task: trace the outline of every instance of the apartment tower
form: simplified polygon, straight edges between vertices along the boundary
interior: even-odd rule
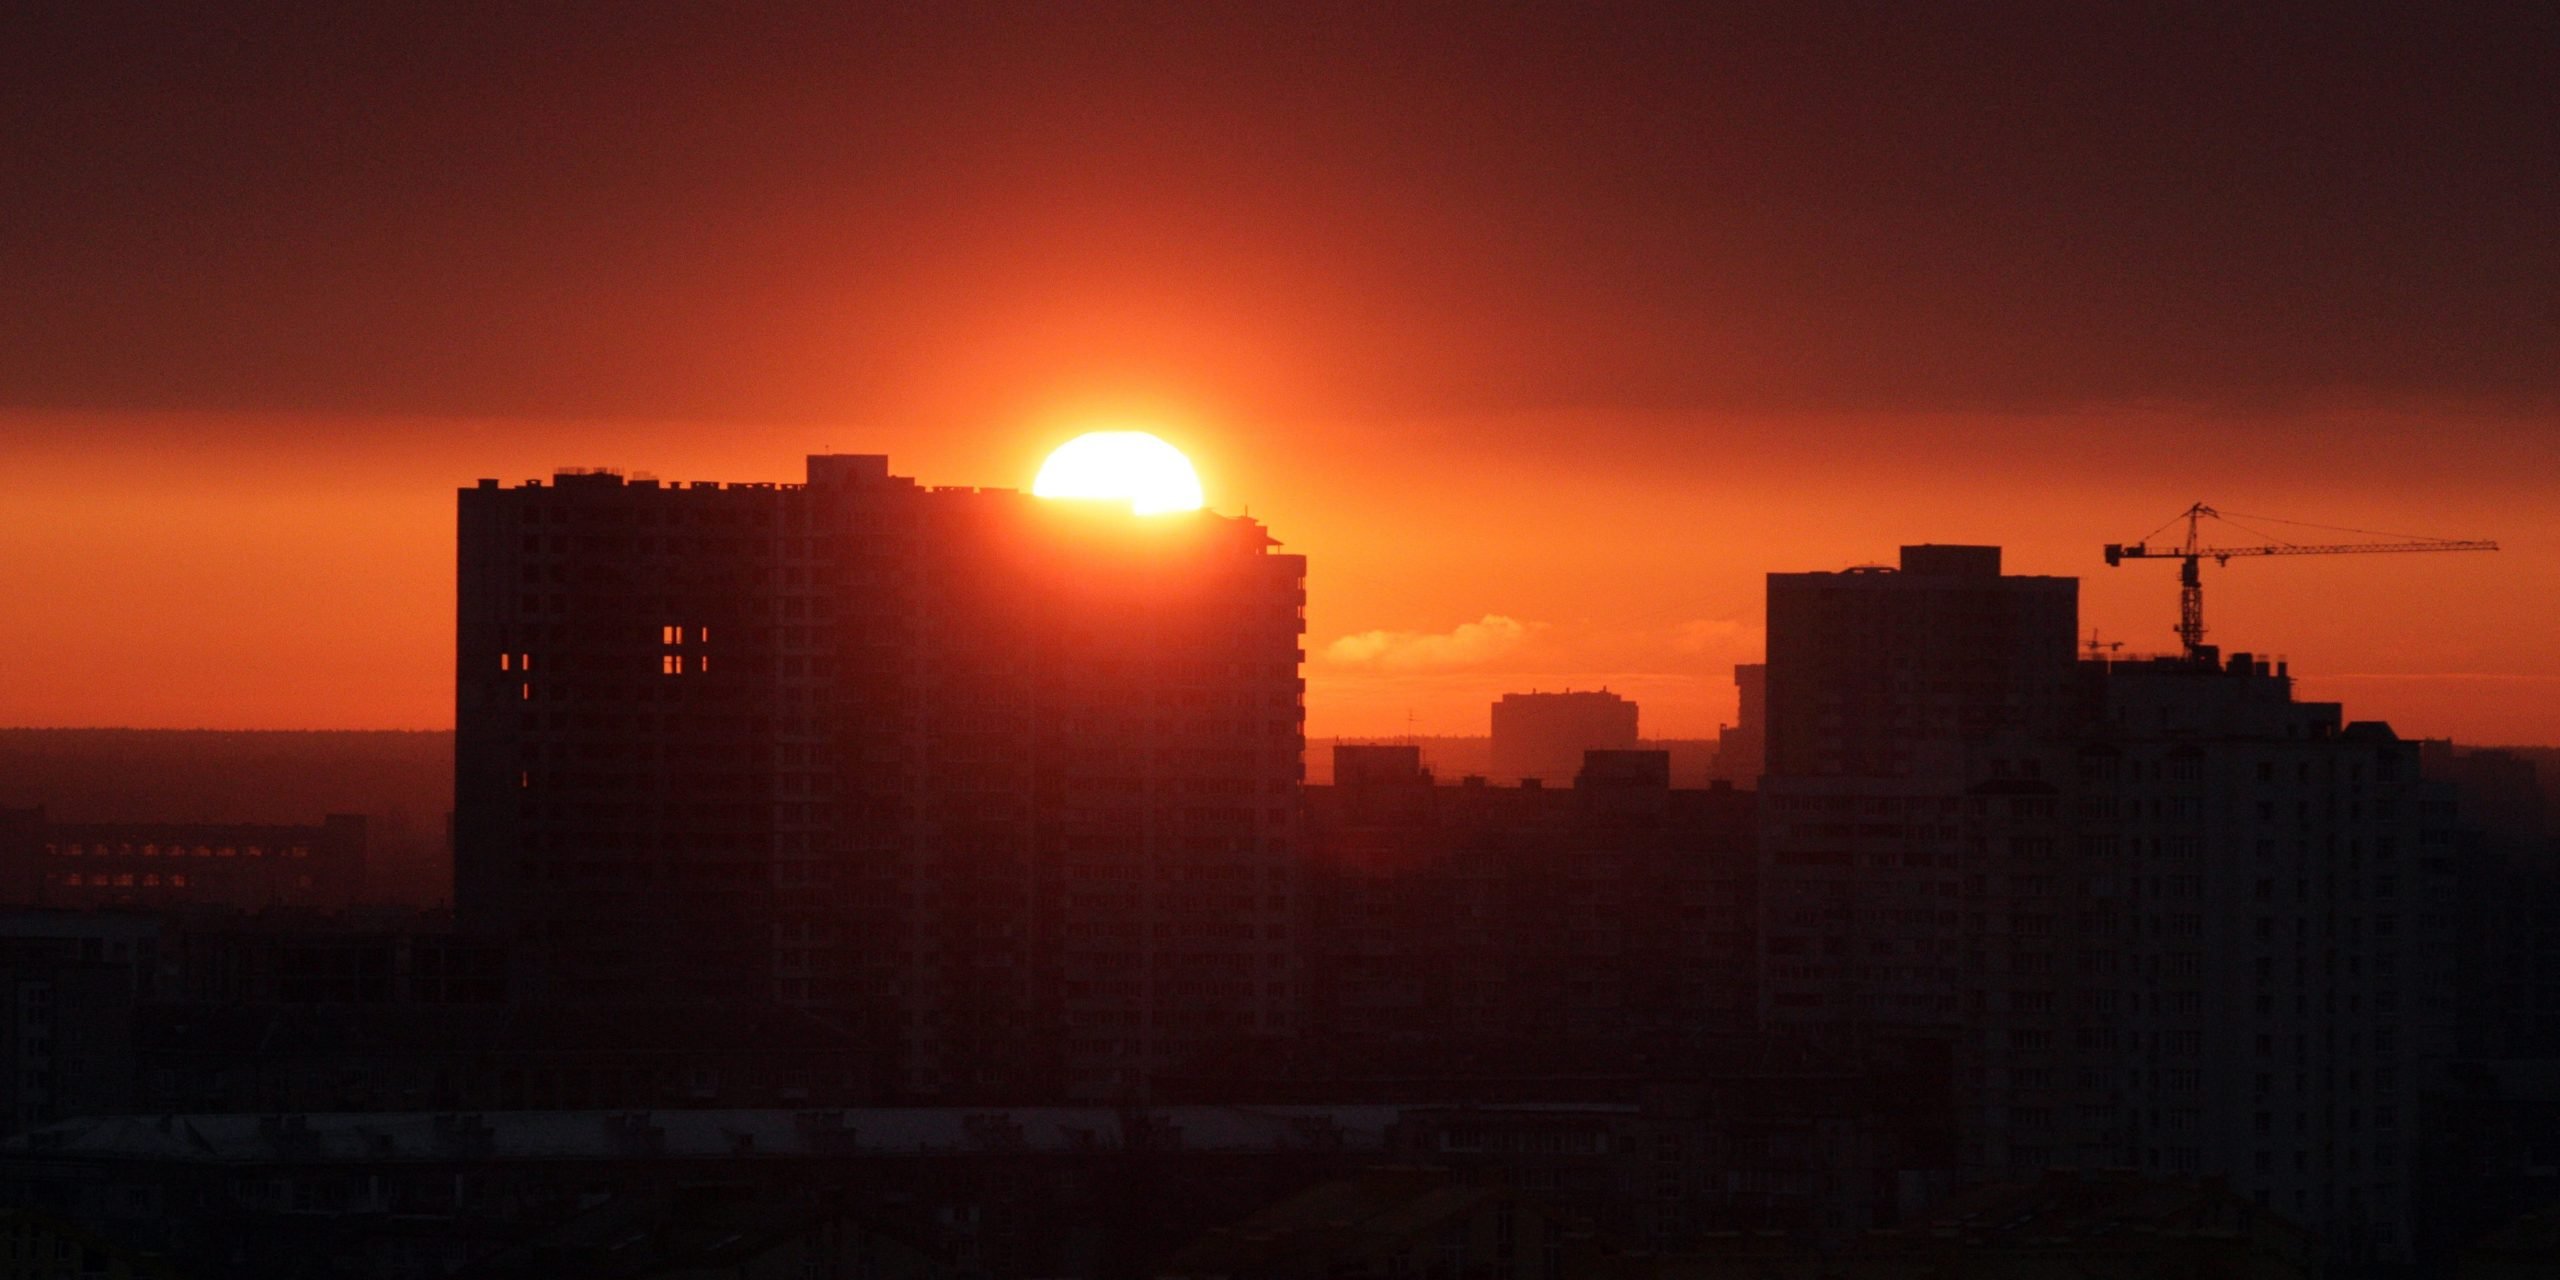
[[[575,471],[510,488],[489,480],[461,492],[457,682],[456,904],[464,922],[508,939],[520,1000],[586,1003],[772,1002],[806,1009],[878,1035],[896,1094],[921,1098],[1138,1095],[1164,1075],[1209,1071],[1294,1032],[1300,994],[1294,950],[1302,747],[1303,567],[1253,521],[1200,512],[1138,518],[1113,505],[1041,500],[1013,490],[922,487],[872,455],[812,456],[806,484],[677,484]]]

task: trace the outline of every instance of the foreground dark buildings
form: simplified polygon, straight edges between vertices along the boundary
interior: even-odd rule
[[[2095,660],[2078,653],[2075,580],[2004,574],[1996,547],[1909,546],[1895,568],[1771,575],[1768,646],[1722,764],[1752,760],[1744,785],[1675,788],[1664,751],[1600,748],[1511,784],[1432,776],[1415,746],[1340,747],[1329,786],[1302,783],[1302,565],[1251,522],[1206,515],[1142,519],[992,491],[921,488],[869,457],[815,457],[805,486],[669,485],[590,473],[463,493],[454,915],[35,910],[6,919],[9,1238],[200,1274],[397,1274],[1228,1275],[1923,1275],[2102,1264],[2128,1275],[2449,1273],[2464,1251],[2531,1273],[2531,1211],[2559,1202],[2559,880],[2540,780],[2520,756],[2422,746],[2294,696],[2284,668],[2245,654]]]
[[[664,485],[599,473],[462,493],[457,670],[456,902],[462,923],[506,939],[521,999],[582,1004],[680,1005],[774,1002],[831,1017],[888,1049],[896,1085],[913,1096],[1141,1096],[1150,1077],[1231,1066],[1296,1035],[1303,568],[1255,523],[1201,512],[1146,518],[1004,490],[930,489],[889,473],[883,457],[812,457],[806,485]]]
[[[2344,724],[2336,705],[2296,703],[2283,670],[2249,656],[2075,662],[2072,580],[2002,576],[1995,548],[1907,547],[1900,571],[1772,576],[1762,950],[1769,1027],[1947,1057],[1970,1178],[2016,1177],[2055,1167],[2214,1175],[2310,1228],[2345,1261],[2403,1261],[2413,1248],[2420,1099],[2451,1051],[2451,795],[2422,779],[2417,747],[2378,724]]]

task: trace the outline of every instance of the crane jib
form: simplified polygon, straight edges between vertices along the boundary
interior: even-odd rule
[[[2146,540],[2129,544],[2106,544],[2103,549],[2104,560],[2111,568],[2131,559],[2175,559],[2181,561],[2181,620],[2175,629],[2190,656],[2203,656],[2209,652],[2203,642],[2204,632],[2199,561],[2209,558],[2220,564],[2237,557],[2476,551],[2498,551],[2496,541],[2410,538],[2388,542],[2309,544],[2276,542],[2260,545],[2218,547],[2201,544],[2200,521],[2209,516],[2256,534],[2200,502],[2181,514],[2189,527],[2183,545],[2153,546]],[[2271,517],[2246,517],[2255,520]]]

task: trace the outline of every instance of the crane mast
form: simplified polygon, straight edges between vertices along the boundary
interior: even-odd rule
[[[2201,530],[2202,520],[2212,518],[2246,529],[2207,504],[2196,503],[2181,514],[2187,526],[2183,544],[2153,546],[2148,539],[2127,544],[2106,544],[2102,553],[2111,568],[2128,559],[2176,559],[2180,561],[2180,619],[2176,630],[2189,657],[2207,656],[2200,563],[2208,557],[2221,566],[2234,557],[2473,551],[2498,551],[2495,541],[2446,539],[2384,534],[2401,541],[2305,544],[2276,540],[2263,545],[2204,546]],[[2336,529],[2340,532],[2368,533],[2362,530]],[[2303,522],[2276,520],[2287,525]]]

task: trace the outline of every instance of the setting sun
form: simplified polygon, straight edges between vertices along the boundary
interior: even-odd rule
[[[1065,443],[1050,454],[1033,482],[1033,494],[1046,498],[1127,500],[1134,514],[1147,515],[1196,510],[1204,505],[1202,488],[1194,468],[1182,452],[1153,434],[1140,431],[1090,431]]]

